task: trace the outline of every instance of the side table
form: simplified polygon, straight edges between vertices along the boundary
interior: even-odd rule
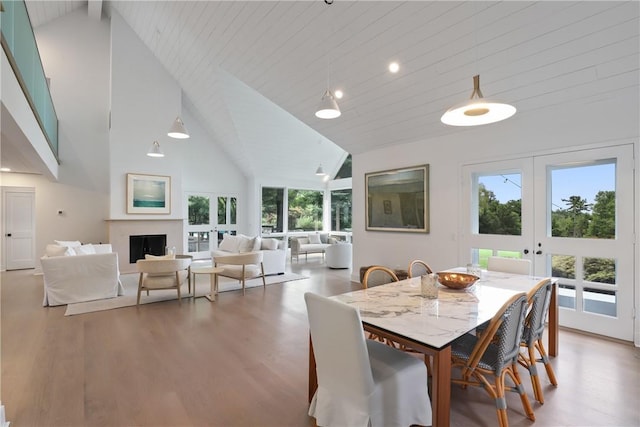
[[[224,269],[220,267],[199,267],[190,269],[193,276],[193,294],[195,300],[196,290],[196,274],[210,274],[210,281],[211,291],[210,295],[205,295],[206,298],[213,302],[215,299],[218,292],[218,273],[224,272]]]

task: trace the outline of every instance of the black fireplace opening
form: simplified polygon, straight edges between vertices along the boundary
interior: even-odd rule
[[[133,264],[139,259],[144,259],[146,254],[161,256],[165,254],[166,242],[166,234],[164,235],[135,235],[129,236],[129,243],[130,263]]]

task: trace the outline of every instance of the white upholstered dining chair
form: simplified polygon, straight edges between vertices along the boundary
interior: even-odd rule
[[[417,358],[378,342],[365,339],[360,316],[357,309],[337,301],[307,292],[304,296],[307,307],[311,337],[316,364],[318,387],[310,404],[309,415],[315,417],[318,425],[325,427],[353,426],[358,427],[385,427],[419,425],[424,426],[431,425],[431,405],[428,393],[427,371],[424,364]]]
[[[530,260],[526,259],[509,258],[496,256],[491,256],[488,260],[487,270],[526,275],[531,275],[531,270],[532,266]]]

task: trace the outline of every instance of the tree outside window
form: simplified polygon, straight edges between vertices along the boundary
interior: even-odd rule
[[[302,190],[288,189],[288,231],[317,231],[323,229],[323,192],[311,190]]]

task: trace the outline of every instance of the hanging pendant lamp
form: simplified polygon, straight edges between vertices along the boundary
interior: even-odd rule
[[[315,114],[318,118],[327,119],[331,119],[339,117],[341,114],[340,110],[333,94],[328,88],[322,97]]]
[[[473,76],[474,88],[470,98],[467,102],[453,106],[442,115],[441,120],[444,124],[455,126],[472,126],[488,124],[498,122],[506,119],[512,116],[516,113],[516,108],[511,105],[490,100],[484,98],[480,89],[479,79],[479,75]]]
[[[147,156],[152,157],[164,157],[164,153],[162,152],[158,141],[154,141],[150,149],[147,154]]]
[[[322,164],[320,164],[315,173],[318,176],[322,176],[326,175],[322,167]]]
[[[327,88],[324,93],[318,106],[315,113],[316,117],[323,119],[333,119],[338,117],[342,114],[339,108],[334,95],[330,89],[330,83],[329,85],[330,76],[329,55],[328,50],[326,54],[327,60]],[[331,5],[333,2],[333,0],[325,0],[326,5]]]
[[[179,116],[176,118],[167,135],[170,137],[178,139],[185,139],[190,137],[183,122]]]

